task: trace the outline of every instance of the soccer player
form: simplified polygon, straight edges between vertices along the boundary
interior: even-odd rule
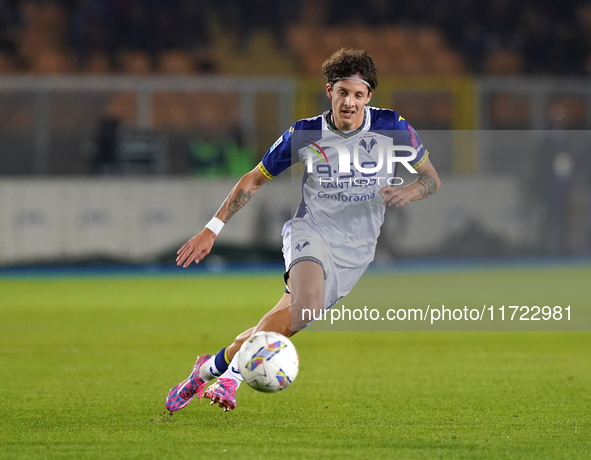
[[[341,49],[327,59],[321,68],[327,79],[326,93],[331,102],[331,110],[313,118],[300,120],[287,130],[267,152],[258,166],[240,179],[210,222],[178,251],[177,264],[187,268],[192,262],[199,263],[211,250],[217,235],[230,218],[243,207],[264,184],[297,162],[306,164],[302,187],[302,200],[295,215],[283,228],[286,290],[281,299],[254,327],[237,336],[233,343],[212,356],[202,355],[198,357],[189,377],[171,389],[165,406],[172,412],[183,408],[196,396],[201,398],[208,381],[219,379],[205,391],[205,397],[228,411],[236,407],[236,391],[242,379],[237,366],[238,351],[243,342],[258,331],[274,331],[290,337],[312,321],[309,312],[321,312],[331,307],[350,291],[373,259],[377,240],[387,205],[399,207],[434,194],[440,186],[440,180],[418,135],[402,116],[391,110],[367,107],[378,83],[377,72],[371,56],[366,51]],[[416,181],[401,188],[396,180],[396,169],[400,164],[418,175]]]

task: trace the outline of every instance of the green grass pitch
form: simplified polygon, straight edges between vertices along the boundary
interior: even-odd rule
[[[186,377],[197,354],[217,351],[254,322],[280,297],[283,288],[280,275],[254,274],[248,276],[110,277],[0,278],[0,458],[144,459],[219,458],[244,459],[282,458],[291,459],[591,459],[591,332],[305,332],[293,338],[300,355],[300,373],[294,384],[283,393],[260,394],[244,385],[238,391],[238,408],[230,413],[196,401],[171,417],[163,410],[167,390]],[[586,303],[590,309],[589,267],[518,271],[502,270],[392,274],[388,285],[396,286],[395,304],[399,306],[426,300],[437,288],[448,303],[491,302],[504,287],[522,303],[543,293],[552,302]],[[370,283],[381,275],[366,275]]]

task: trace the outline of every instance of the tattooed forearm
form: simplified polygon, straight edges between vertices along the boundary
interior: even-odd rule
[[[430,175],[422,172],[419,176],[416,182],[419,186],[418,190],[419,194],[419,199],[423,199],[428,197],[432,195],[436,192],[438,188],[436,180]]]
[[[235,214],[249,201],[252,196],[252,192],[249,190],[243,190],[241,189],[237,191],[235,198],[232,198],[233,191],[231,192],[226,201],[227,209],[227,214],[223,220],[226,222]],[[226,206],[221,206],[223,207],[219,210],[215,217],[219,217],[220,211]]]

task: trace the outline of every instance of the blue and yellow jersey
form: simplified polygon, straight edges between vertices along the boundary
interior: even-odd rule
[[[348,267],[358,267],[369,263],[373,259],[376,242],[384,219],[385,207],[380,190],[387,185],[403,185],[397,174],[397,168],[402,166],[414,173],[426,161],[428,154],[419,136],[403,117],[391,110],[365,107],[363,124],[355,131],[345,132],[337,130],[331,122],[330,111],[310,119],[299,120],[278,139],[268,151],[259,164],[259,168],[266,177],[271,179],[298,162],[304,163],[305,167],[301,185],[302,199],[293,221],[303,219],[334,249],[333,256],[337,264]]]

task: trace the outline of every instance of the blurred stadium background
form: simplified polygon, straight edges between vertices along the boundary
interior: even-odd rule
[[[277,137],[298,118],[314,116],[329,107],[319,67],[325,58],[340,47],[366,48],[376,61],[381,82],[371,104],[396,109],[419,131],[444,182],[442,191],[429,200],[389,213],[376,256],[381,263],[410,258],[563,255],[587,258],[591,253],[591,158],[587,131],[591,125],[591,2],[569,0],[563,2],[494,0],[335,1],[227,0],[214,2],[181,0],[0,0],[0,266],[95,263],[167,264],[173,261],[176,248],[208,222],[238,177],[254,166]],[[273,181],[224,229],[208,264],[218,267],[232,261],[280,261],[280,227],[290,215],[289,173]]]

